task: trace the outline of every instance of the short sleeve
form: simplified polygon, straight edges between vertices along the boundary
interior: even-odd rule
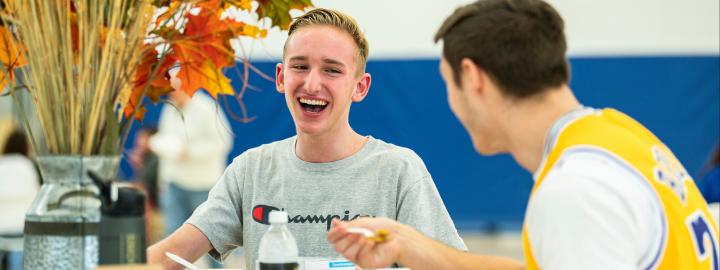
[[[186,222],[195,226],[209,239],[213,247],[209,254],[218,260],[222,260],[228,256],[236,247],[241,246],[243,241],[242,226],[242,185],[243,177],[240,173],[242,166],[241,158],[239,157],[227,168],[219,180],[209,193],[207,201],[200,205]]]
[[[402,192],[398,204],[397,220],[412,227],[422,233],[436,240],[463,251],[467,251],[467,247],[459,235],[439,194],[431,177],[427,175],[413,184],[406,190]]]

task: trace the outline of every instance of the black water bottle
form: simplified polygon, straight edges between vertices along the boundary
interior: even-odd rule
[[[99,230],[99,264],[141,264],[146,262],[146,237],[145,214],[145,197],[144,193],[137,189],[129,187],[119,187],[115,184],[108,181],[100,181],[100,179],[91,175],[96,184],[99,188],[102,205],[101,211],[102,213]]]

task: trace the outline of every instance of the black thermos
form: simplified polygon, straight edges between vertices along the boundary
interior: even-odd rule
[[[145,214],[145,197],[144,193],[135,188],[125,187],[118,187],[107,181],[94,181],[99,188],[102,202],[100,226],[98,231],[99,247],[99,265],[112,264],[142,264],[146,262],[146,237]],[[95,180],[96,177],[90,176]]]

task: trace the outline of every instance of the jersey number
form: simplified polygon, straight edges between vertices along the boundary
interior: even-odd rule
[[[699,261],[703,261],[710,257],[712,258],[710,262],[713,270],[719,270],[718,253],[718,245],[717,238],[711,226],[703,212],[699,210],[690,215],[686,221],[689,230],[692,238],[696,254]],[[710,242],[708,247],[706,242],[706,238]]]

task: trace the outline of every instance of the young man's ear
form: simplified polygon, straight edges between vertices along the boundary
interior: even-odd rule
[[[352,101],[355,102],[359,102],[363,100],[367,95],[368,94],[371,83],[371,75],[368,73],[363,73],[365,74],[361,75],[354,92],[352,96]]]
[[[285,92],[284,83],[284,78],[283,67],[284,69],[283,63],[278,63],[276,66],[276,81],[275,79],[276,85],[276,89],[279,93],[283,93]]]
[[[485,90],[484,85],[487,75],[484,70],[475,64],[471,59],[467,58],[463,58],[460,64],[462,85],[469,91],[477,92],[477,94],[481,94]]]

